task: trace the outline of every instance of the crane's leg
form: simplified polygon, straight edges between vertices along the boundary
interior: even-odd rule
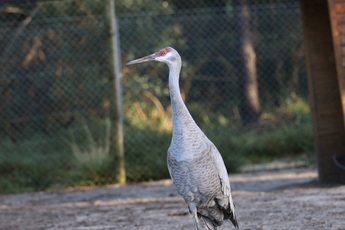
[[[203,229],[200,224],[199,218],[198,217],[196,205],[193,203],[188,203],[188,206],[191,214],[192,214],[195,221],[196,227],[197,230],[201,230]]]

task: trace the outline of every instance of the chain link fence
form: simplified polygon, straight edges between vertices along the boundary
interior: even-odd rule
[[[127,181],[131,182],[169,178],[165,156],[171,139],[171,111],[168,86],[168,67],[161,63],[150,63],[133,66],[124,65],[129,61],[152,53],[166,46],[172,46],[182,55],[183,63],[180,84],[184,99],[193,117],[205,133],[218,147],[230,172],[255,169],[254,164],[279,160],[292,163],[296,166],[313,162],[313,138],[310,116],[299,5],[297,1],[269,1],[258,4],[249,0],[245,6],[242,1],[151,1],[121,0],[116,2],[116,15],[120,34],[124,119],[124,147]],[[59,1],[33,1],[25,3],[9,3],[0,5],[0,97],[0,191],[17,191],[70,186],[116,183],[115,164],[110,148],[112,138],[110,112],[112,79],[106,10],[106,0],[63,0]]]

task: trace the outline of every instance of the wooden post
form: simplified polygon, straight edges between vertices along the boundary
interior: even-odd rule
[[[344,120],[345,122],[345,27],[344,23],[345,17],[345,2],[342,0],[328,0],[332,32],[333,42],[334,51],[336,64],[337,68],[338,82],[340,93],[342,104],[342,108]],[[345,123],[344,128],[345,130]]]
[[[117,178],[117,182],[121,184],[126,184],[125,158],[124,157],[124,148],[123,125],[123,119],[121,79],[121,64],[120,47],[119,43],[120,39],[116,20],[115,11],[115,0],[107,0],[106,9],[105,7],[107,18],[107,28],[109,33],[108,36],[110,51],[111,90],[111,95],[110,118],[112,127],[111,138],[110,152],[114,157],[115,167]]]
[[[308,77],[309,97],[311,107],[318,169],[319,177],[320,181],[340,181],[338,170],[332,159],[333,155],[345,155],[345,135],[343,115],[339,84],[337,74],[337,67],[334,53],[329,10],[327,0],[300,0],[304,38],[304,44],[306,55]]]

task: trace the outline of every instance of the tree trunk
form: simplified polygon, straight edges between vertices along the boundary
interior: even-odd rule
[[[246,0],[234,0],[235,12],[236,27],[237,39],[237,48],[238,46],[237,54],[239,62],[237,67],[238,69],[238,81],[240,93],[240,102],[239,111],[244,125],[254,124],[258,122],[260,113],[260,107],[258,87],[258,83],[256,65],[256,55],[252,41],[251,37],[250,28],[250,10],[247,4]]]
[[[290,81],[288,85],[289,85],[289,91],[290,97],[294,102],[297,98],[298,92],[297,93],[298,89],[299,71],[301,60],[302,59],[304,54],[304,50],[303,47],[301,47],[293,54],[292,61],[292,73]]]

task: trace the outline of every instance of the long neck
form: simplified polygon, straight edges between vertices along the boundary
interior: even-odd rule
[[[179,76],[181,68],[181,63],[176,63],[169,65],[169,82],[170,94],[172,109],[173,131],[173,136],[177,134],[182,134],[196,131],[200,130],[188,110],[185,104],[182,99],[179,86]]]

